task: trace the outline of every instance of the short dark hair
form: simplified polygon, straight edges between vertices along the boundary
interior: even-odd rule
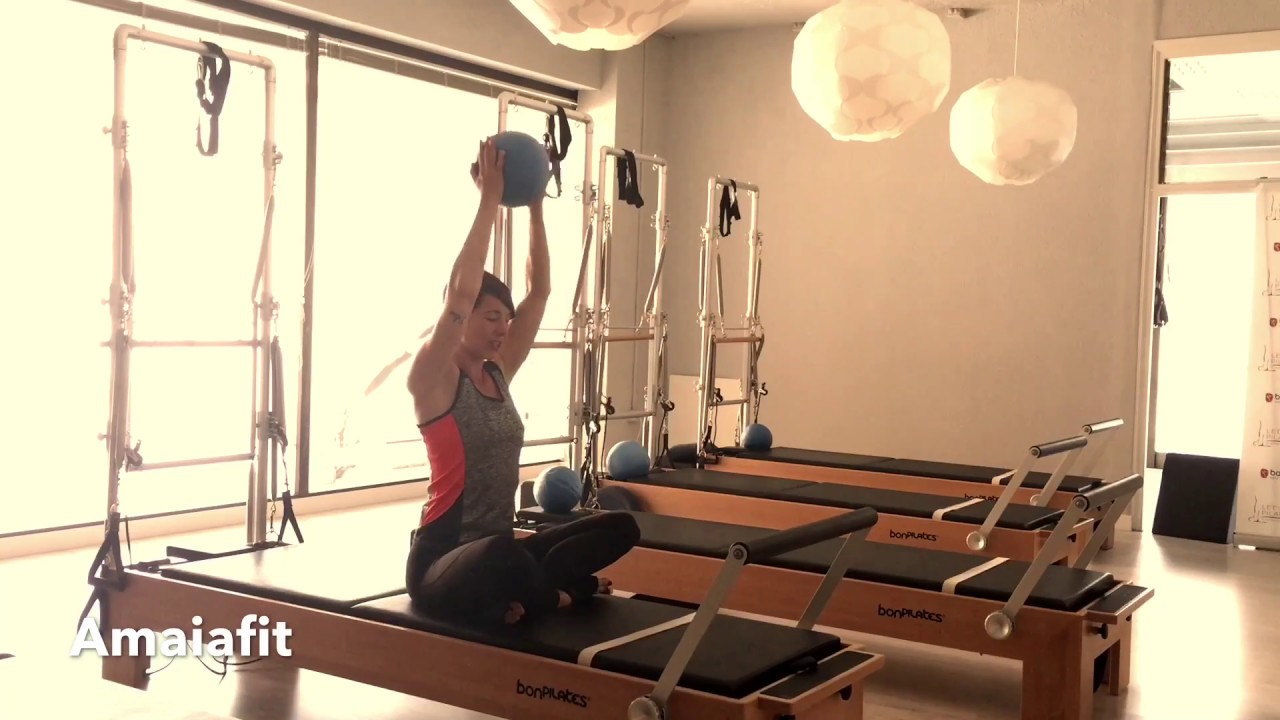
[[[493,296],[502,303],[514,318],[516,312],[511,291],[508,285],[492,273],[485,271],[480,289],[476,302],[477,307],[485,295]]]
[[[492,296],[498,300],[509,312],[514,318],[516,311],[509,286],[495,275],[485,270],[482,279],[481,287],[473,307],[477,307],[486,295]],[[448,286],[447,284],[441,298],[448,296]]]

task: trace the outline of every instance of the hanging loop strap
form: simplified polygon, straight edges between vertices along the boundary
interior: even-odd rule
[[[731,234],[732,220],[742,220],[738,204],[736,181],[730,180],[728,185],[723,187],[720,205],[720,237],[727,237]]]
[[[205,148],[201,124],[197,123],[197,148],[206,157],[216,155],[219,147],[219,118],[225,103],[231,75],[231,62],[219,45],[206,41],[202,41],[208,51],[200,55],[197,61],[197,77],[196,82],[197,98],[203,110],[210,116],[209,147]]]
[[[549,113],[547,117],[547,130],[543,137],[544,145],[547,151],[551,165],[552,176],[556,186],[556,195],[546,195],[554,199],[560,197],[562,193],[561,164],[568,154],[568,150],[572,141],[571,127],[565,111],[563,107],[558,107],[556,113]],[[559,136],[558,142],[556,136],[558,122]]]
[[[634,153],[630,151],[623,151],[624,157],[618,159],[616,163],[618,193],[619,199],[636,208],[642,208],[645,204],[639,190],[637,162]]]

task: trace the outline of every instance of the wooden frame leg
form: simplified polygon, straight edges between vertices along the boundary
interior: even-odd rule
[[[1114,627],[1113,632],[1121,634],[1116,642],[1108,649],[1107,682],[1110,694],[1116,696],[1123,694],[1128,688],[1130,681],[1132,627],[1130,622],[1124,622]]]
[[[147,672],[150,666],[150,658],[144,655],[135,657],[127,656],[103,657],[102,662],[102,679],[139,689],[145,689],[148,679]]]
[[[1068,636],[1046,641],[1045,647],[1062,648],[1062,652],[1047,652],[1023,659],[1021,716],[1023,720],[1091,720],[1093,708],[1093,658],[1085,659],[1083,638],[1079,632],[1072,632]]]

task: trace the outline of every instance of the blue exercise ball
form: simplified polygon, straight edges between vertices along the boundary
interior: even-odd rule
[[[581,479],[577,473],[565,466],[554,466],[542,472],[535,481],[533,491],[536,502],[542,509],[550,513],[563,514],[571,512],[579,503],[582,490]]]
[[[745,431],[743,438],[743,447],[748,450],[760,451],[770,449],[772,445],[773,439],[771,431],[766,425],[756,423],[748,426]]]
[[[504,153],[504,188],[501,205],[511,208],[528,206],[545,195],[551,175],[550,158],[544,145],[541,141],[525,133],[514,131],[505,131],[494,136],[495,147]]]
[[[608,472],[611,478],[622,480],[632,479],[646,475],[651,471],[649,453],[641,444],[635,441],[623,441],[614,445],[607,457],[606,461]]]

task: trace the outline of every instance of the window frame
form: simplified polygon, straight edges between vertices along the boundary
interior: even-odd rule
[[[304,275],[302,292],[301,375],[297,401],[297,424],[292,451],[292,489],[295,497],[320,496],[402,484],[426,478],[397,477],[384,483],[312,492],[309,488],[311,351],[314,287],[308,268],[313,263],[316,228],[316,172],[318,148],[317,109],[323,81],[319,71],[319,58],[323,56],[494,99],[507,92],[538,99],[573,110],[579,109],[578,90],[441,54],[386,38],[242,0],[192,0],[199,4],[260,20],[280,27],[280,31],[229,22],[197,14],[130,0],[63,0],[139,18],[141,23],[152,21],[237,39],[257,45],[303,52],[306,58],[305,207],[302,268],[296,270]],[[100,519],[55,527],[32,529],[0,534],[5,537],[96,526]],[[222,505],[156,513],[154,517],[223,509],[234,506]],[[248,497],[234,505],[245,507]],[[258,448],[258,452],[272,452],[271,448]]]

